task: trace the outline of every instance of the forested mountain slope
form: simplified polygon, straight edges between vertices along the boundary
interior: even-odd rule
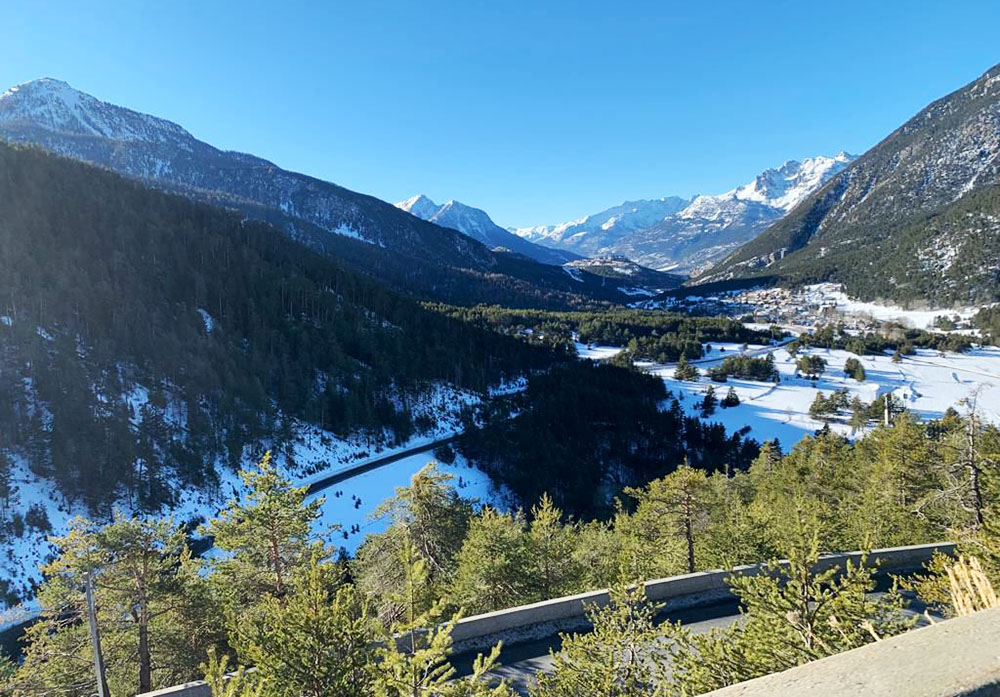
[[[888,299],[903,303],[923,303],[943,306],[993,301],[1000,297],[1000,152],[1000,69],[998,65],[970,84],[930,104],[762,234],[705,275],[702,280],[762,276],[794,281],[838,280],[846,284],[848,292],[863,299]]]
[[[290,235],[342,260],[346,264],[408,293],[424,298],[461,303],[496,301],[496,295],[519,305],[568,306],[587,298],[623,301],[627,297],[588,274],[579,283],[556,268],[491,252],[485,245],[455,230],[429,223],[381,200],[303,174],[287,171],[268,161],[245,153],[223,151],[199,140],[175,123],[98,100],[58,80],[41,79],[15,87],[0,95],[0,137],[15,143],[32,144],[65,156],[107,168],[150,185],[222,207],[235,209],[250,217],[272,223]]]
[[[55,481],[62,492],[100,509],[125,496],[142,508],[170,501],[179,488],[212,486],[215,460],[237,462],[245,447],[268,437],[280,443],[296,418],[340,434],[359,431],[402,438],[413,432],[410,407],[430,385],[445,383],[475,391],[550,361],[550,353],[439,315],[300,244],[270,226],[176,196],[144,188],[113,173],[34,150],[0,145],[0,408],[0,455],[26,459],[34,473]]]

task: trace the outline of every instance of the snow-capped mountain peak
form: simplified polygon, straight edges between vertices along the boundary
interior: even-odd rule
[[[650,227],[681,210],[690,203],[689,199],[672,196],[656,199],[628,201],[597,213],[559,224],[512,229],[513,233],[523,238],[551,246],[567,248],[576,245],[581,253],[590,254],[632,232]]]
[[[456,230],[493,248],[504,248],[524,255],[547,264],[560,264],[579,258],[579,256],[568,252],[549,249],[525,240],[498,226],[484,210],[467,205],[453,199],[440,206],[423,194],[418,194],[394,205],[415,216],[438,225]]]
[[[805,159],[801,161],[789,160],[779,167],[766,170],[749,183],[732,192],[737,199],[757,202],[787,211],[789,211],[826,181],[831,176],[845,167],[856,158],[843,151],[832,157],[819,156]]]
[[[140,141],[154,143],[170,143],[176,145],[194,139],[186,130],[172,122],[101,101],[90,95],[75,89],[66,82],[51,78],[42,78],[25,83],[9,89],[0,96],[0,121],[29,123],[59,133],[101,137],[119,141]]]
[[[717,195],[700,195],[687,200],[677,197],[630,202],[568,223],[512,230],[522,237],[551,247],[579,252],[589,256],[622,255],[645,266],[659,270],[696,271],[723,257],[736,247],[752,239],[772,223],[779,219],[854,160],[854,156],[841,152],[832,157],[818,156],[801,160],[788,160],[781,166],[763,171],[749,183]]]
[[[408,212],[415,216],[425,220],[430,220],[438,211],[441,208],[429,198],[423,194],[418,194],[408,199],[407,200],[396,203],[396,207]]]

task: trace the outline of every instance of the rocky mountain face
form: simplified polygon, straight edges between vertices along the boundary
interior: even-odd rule
[[[703,280],[766,276],[795,281],[835,279],[844,283],[850,293],[868,299],[888,298],[897,302],[949,305],[996,299],[1000,282],[1000,106],[1000,69],[998,65],[970,84],[929,105],[802,202],[786,217],[703,276]]]
[[[687,200],[676,197],[628,203],[571,223],[548,227],[518,229],[516,233],[528,239],[563,249],[584,250],[592,256],[620,255],[654,269],[693,273],[704,269],[764,231],[853,160],[846,152],[835,156],[808,158],[800,162],[791,160],[777,168],[766,170],[749,183],[720,195],[703,195]]]
[[[264,159],[242,153],[222,151],[197,139],[177,124],[101,101],[58,80],[40,79],[11,89],[0,95],[0,138],[16,144],[30,144],[67,157],[100,166],[152,186],[222,207],[240,210],[249,217],[272,223],[297,239],[337,257],[342,263],[415,295],[450,302],[497,302],[498,291],[515,303],[565,305],[579,295],[608,299],[626,299],[618,293],[609,294],[600,278],[588,275],[583,283],[575,282],[559,269],[492,252],[486,245],[454,229],[435,225],[385,202],[306,175],[287,171]]]
[[[518,253],[545,264],[558,265],[581,258],[572,252],[545,247],[526,240],[497,225],[485,211],[452,200],[442,205],[437,204],[422,193],[404,201],[396,203],[396,207],[406,211],[417,217],[444,227],[453,229],[481,242],[491,249],[501,248]]]

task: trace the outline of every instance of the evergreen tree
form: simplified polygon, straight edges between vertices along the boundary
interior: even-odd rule
[[[209,687],[212,697],[266,697],[262,681],[258,680],[255,673],[249,673],[244,666],[237,666],[234,670],[230,670],[230,656],[223,654],[220,658],[214,646],[208,648],[208,660],[200,668]]]
[[[213,560],[213,581],[221,595],[237,616],[269,596],[281,600],[289,591],[296,572],[306,569],[314,558],[327,556],[323,544],[314,537],[313,525],[319,515],[322,499],[306,502],[306,489],[293,487],[275,468],[270,453],[266,453],[254,470],[242,470],[239,475],[247,491],[245,501],[233,499],[202,531],[214,538],[215,546],[225,554]]]
[[[533,600],[529,540],[522,515],[498,512],[491,507],[485,507],[478,515],[472,518],[468,533],[457,559],[457,567],[451,589],[451,595],[464,612],[475,614],[516,606]]]
[[[689,363],[684,355],[681,355],[675,368],[673,375],[674,379],[684,381],[697,381],[700,375],[700,373],[697,367]]]
[[[257,669],[254,677],[268,697],[368,697],[373,695],[377,671],[370,648],[382,635],[377,619],[370,613],[366,602],[351,584],[340,584],[340,571],[333,566],[314,562],[294,584],[295,592],[283,599],[268,594],[258,612],[234,627],[230,637],[241,658]]]
[[[102,528],[82,519],[74,520],[67,535],[54,540],[61,554],[44,568],[47,580],[37,595],[43,609],[41,620],[27,630],[25,659],[16,678],[21,691],[65,690],[70,694],[89,694],[93,687],[91,646],[86,622],[78,621],[86,615],[82,589],[87,575],[93,577],[99,629],[103,638],[109,685],[113,694],[133,694],[190,680],[207,646],[219,638],[219,626],[212,626],[198,562],[189,556],[182,534],[169,519],[143,520],[119,516]]]
[[[826,366],[826,362],[822,357],[815,355],[804,355],[798,358],[796,365],[797,370],[804,376],[811,379],[817,379],[825,370]]]
[[[555,507],[550,497],[546,493],[530,513],[532,517],[528,534],[528,546],[534,599],[541,600],[559,597],[581,590],[582,571],[576,553],[579,534],[577,526],[563,523],[561,511]]]
[[[412,546],[427,566],[427,573],[420,577],[428,584],[420,593],[419,607],[426,611],[436,598],[442,597],[455,572],[456,559],[468,533],[472,511],[471,503],[460,498],[450,483],[453,477],[439,472],[433,462],[412,476],[410,486],[397,489],[395,495],[377,508],[372,517],[389,520],[391,525],[385,532],[368,535],[351,564],[351,571],[360,589],[375,604],[379,616],[387,627],[398,620],[405,608],[397,604],[393,599],[404,582],[404,556]]]
[[[895,590],[879,598],[869,595],[875,586],[874,569],[865,563],[821,570],[816,566],[819,559],[817,537],[808,535],[792,548],[788,563],[772,562],[763,574],[755,575],[733,575],[729,582],[742,604],[743,621],[722,630],[713,630],[706,634],[694,634],[678,625],[670,628],[672,668],[667,684],[672,694],[689,695],[700,694],[854,648],[906,630],[914,621],[902,619],[902,598]]]
[[[706,391],[700,406],[702,417],[708,417],[714,414],[718,401],[715,392],[714,387],[710,385]]]
[[[646,489],[627,491],[639,501],[631,524],[646,541],[648,553],[664,559],[663,575],[669,575],[674,572],[694,572],[697,568],[696,548],[701,544],[700,534],[708,527],[711,492],[706,474],[685,465],[665,477],[654,481]]]
[[[851,357],[845,363],[845,375],[859,382],[863,382],[866,378],[866,373],[863,365],[858,359]]]
[[[737,406],[741,403],[738,395],[733,387],[730,387],[725,396],[720,403],[723,408],[729,408]]]
[[[648,601],[643,586],[631,587],[620,584],[610,590],[610,602],[604,606],[591,606],[587,613],[594,630],[586,634],[563,635],[561,650],[552,654],[552,672],[539,674],[537,683],[531,691],[532,697],[576,697],[583,695],[606,697],[643,697],[665,695],[659,687],[665,679],[666,667],[659,659],[657,645],[663,635],[653,622],[661,607]]]
[[[394,592],[393,602],[404,609],[402,616],[391,626],[389,635],[378,652],[378,667],[375,689],[375,697],[514,697],[514,693],[505,683],[491,679],[487,674],[496,664],[500,649],[499,644],[487,655],[479,655],[474,663],[471,675],[461,679],[454,679],[455,669],[447,662],[452,650],[451,632],[458,619],[458,614],[442,622],[444,613],[443,604],[438,600],[425,610],[421,610],[424,589],[428,586],[429,565],[411,541],[403,549],[403,583]]]

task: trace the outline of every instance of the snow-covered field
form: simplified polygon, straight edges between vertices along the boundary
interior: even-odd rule
[[[385,530],[390,521],[371,517],[379,505],[392,496],[396,489],[408,485],[412,476],[434,459],[432,452],[426,451],[402,459],[386,466],[353,477],[322,492],[313,498],[325,497],[321,518],[317,523],[318,531],[326,531],[336,524],[340,529],[329,536],[333,545],[342,547],[353,555],[368,534]],[[453,465],[438,464],[439,471],[452,477],[452,484],[463,498],[479,500],[483,502],[498,503],[502,501],[502,494],[495,490],[487,476],[457,455]]]
[[[903,402],[910,411],[925,419],[939,418],[949,406],[965,411],[961,402],[979,390],[978,406],[984,418],[1000,425],[1000,348],[975,349],[965,354],[918,350],[915,356],[905,356],[901,363],[893,363],[890,356],[858,356],[843,350],[811,349],[799,353],[819,355],[827,361],[827,369],[817,382],[795,376],[795,359],[783,348],[771,349],[761,346],[749,346],[750,351],[758,355],[773,352],[781,379],[779,384],[729,378],[727,383],[714,383],[704,376],[697,382],[683,382],[673,379],[674,365],[643,365],[646,369],[661,377],[690,414],[698,413],[700,402],[709,385],[713,385],[720,400],[732,385],[740,399],[740,405],[726,409],[719,407],[709,421],[723,423],[730,432],[750,425],[750,436],[760,441],[776,438],[787,448],[823,426],[823,422],[812,418],[807,414],[818,390],[828,395],[841,388],[869,403],[883,393],[891,392]],[[706,359],[694,362],[702,371],[719,363],[724,357],[738,354],[742,347],[735,344],[714,344]],[[844,376],[844,362],[851,357],[859,358],[868,377],[863,383]],[[831,429],[851,435],[850,425],[831,421]]]
[[[903,357],[902,362],[893,364],[891,356],[859,356],[843,350],[811,349],[801,351],[799,355],[816,354],[827,360],[827,369],[817,382],[795,376],[795,359],[784,348],[750,344],[746,351],[758,357],[773,352],[781,379],[779,384],[730,378],[726,383],[715,383],[703,375],[697,382],[684,382],[673,379],[675,364],[636,363],[642,368],[662,378],[670,391],[679,398],[686,412],[692,415],[700,414],[700,404],[709,386],[713,386],[720,401],[731,386],[740,398],[741,405],[726,409],[719,407],[708,420],[723,424],[730,433],[749,425],[749,436],[761,442],[777,438],[786,449],[825,424],[809,416],[809,408],[819,390],[828,396],[839,389],[847,389],[850,397],[858,396],[864,403],[890,391],[905,404],[908,410],[924,419],[938,418],[951,406],[965,413],[962,401],[978,393],[977,406],[985,419],[1000,425],[1000,348],[992,347],[974,349],[964,354],[918,349],[916,355]],[[727,357],[739,354],[744,346],[731,343],[715,343],[703,359],[692,361],[703,373]],[[620,352],[622,348],[576,344],[579,357],[595,360],[607,359]],[[844,363],[850,357],[859,358],[865,369],[868,378],[861,383],[844,376]],[[851,436],[850,425],[833,421],[830,428]]]
[[[968,319],[975,315],[979,308],[973,307],[957,310],[908,310],[895,306],[853,300],[845,293],[841,284],[831,283],[823,283],[804,287],[802,293],[807,304],[831,306],[838,312],[848,315],[863,315],[876,320],[894,322],[917,329],[932,329],[935,318],[943,315],[949,317],[956,315],[963,319]]]

